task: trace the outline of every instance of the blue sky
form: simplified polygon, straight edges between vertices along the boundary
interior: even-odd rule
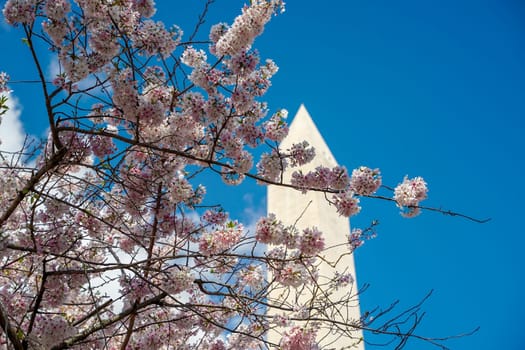
[[[351,169],[362,164],[382,168],[385,183],[396,185],[405,174],[422,176],[430,183],[428,205],[451,209],[481,218],[491,217],[492,221],[483,225],[427,212],[412,220],[401,219],[390,203],[363,203],[363,213],[351,221],[354,226],[365,225],[373,217],[381,221],[378,238],[369,242],[355,254],[359,283],[370,283],[370,287],[361,299],[364,309],[398,300],[407,307],[433,289],[433,295],[426,305],[426,318],[419,330],[424,335],[444,336],[481,327],[476,335],[448,343],[452,349],[524,349],[525,343],[521,315],[525,312],[523,258],[524,229],[522,223],[524,189],[520,182],[523,178],[525,142],[523,138],[525,109],[525,5],[517,1],[333,1],[322,6],[317,2],[289,2],[286,13],[269,26],[262,41],[281,67],[268,98],[273,105],[286,106],[292,111],[303,101],[338,161]],[[425,349],[431,346],[416,342],[408,345],[408,349]]]
[[[325,2],[289,0],[284,14],[273,19],[255,45],[264,57],[273,58],[281,67],[266,98],[271,108],[288,108],[292,117],[300,105],[304,103],[339,163],[351,169],[361,165],[382,168],[384,183],[394,186],[406,175],[425,177],[430,189],[426,205],[450,209],[481,218],[492,217],[490,222],[481,224],[428,212],[414,219],[402,219],[391,203],[363,200],[363,212],[352,220],[352,226],[365,226],[373,219],[380,219],[379,235],[356,252],[358,282],[371,284],[361,298],[362,309],[385,306],[398,299],[405,308],[416,303],[430,290],[435,291],[425,306],[426,316],[418,331],[423,335],[440,337],[468,331],[480,326],[480,331],[473,336],[447,342],[452,349],[525,349],[522,315],[525,311],[524,291],[525,241],[522,219],[525,195],[523,181],[525,140],[522,135],[525,127],[525,4],[519,0],[433,1],[346,0]],[[14,80],[32,79],[34,75],[19,33],[2,25],[0,29],[3,51],[0,57],[0,70],[7,70]],[[247,184],[238,188],[236,198],[229,190],[226,208],[247,220],[264,211],[265,189]],[[23,110],[21,116],[26,132],[40,135],[47,121],[39,113],[41,104],[31,83],[13,86]],[[160,18],[185,28],[196,16],[201,0],[177,8],[172,1],[158,0]],[[211,7],[207,25],[220,21],[232,22],[243,1],[217,0]],[[211,200],[221,201],[226,192],[209,188]],[[431,349],[430,345],[413,341],[406,349]]]

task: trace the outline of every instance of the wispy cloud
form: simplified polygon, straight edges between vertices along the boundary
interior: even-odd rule
[[[255,236],[256,224],[261,217],[266,216],[266,197],[258,198],[251,193],[247,193],[243,196],[244,208],[241,219],[243,224],[246,235],[253,238]],[[255,248],[252,244],[238,246],[235,252],[239,254],[243,254],[248,256],[252,254],[259,255],[263,255],[267,245],[259,243]]]
[[[52,55],[50,59],[49,63],[47,67],[47,78],[50,82],[51,81],[55,78],[61,73],[61,71],[58,59],[56,55]]]
[[[255,232],[255,228],[256,224],[260,217],[266,216],[266,198],[259,198],[256,200],[254,199],[254,195],[250,193],[246,193],[243,197],[244,204],[243,217],[244,227],[252,236]]]
[[[0,130],[0,151],[9,152],[17,152],[21,150],[24,144],[24,140],[26,139],[26,134],[22,122],[20,118],[22,110],[22,106],[17,98],[12,93],[8,95],[8,100],[7,105],[10,109],[1,117]]]

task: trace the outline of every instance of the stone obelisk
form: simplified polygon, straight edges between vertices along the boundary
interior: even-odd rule
[[[325,241],[325,251],[320,254],[325,256],[328,261],[335,261],[340,257],[335,267],[323,262],[319,269],[319,275],[327,281],[336,273],[350,273],[354,278],[354,282],[329,296],[335,310],[327,310],[327,314],[336,321],[360,320],[357,282],[355,280],[355,270],[353,254],[349,254],[348,240],[350,232],[350,226],[349,219],[338,214],[335,208],[328,203],[324,193],[316,192],[309,192],[304,194],[300,191],[283,187],[271,185],[268,189],[268,213],[272,213],[286,225],[294,225],[299,230],[314,226],[323,232]],[[304,172],[312,170],[321,165],[328,167],[336,166],[337,162],[322,137],[305,107],[301,105],[290,127],[288,135],[280,144],[280,149],[285,150],[290,148],[292,144],[301,142],[305,140],[315,148],[316,155],[313,161],[299,168],[288,169],[284,174],[284,182],[289,183],[292,171],[300,169]],[[345,331],[349,332],[350,336],[341,336],[320,327],[317,337],[321,346],[330,349],[354,349],[363,350],[362,332],[352,327],[346,327]],[[270,292],[270,298],[292,304],[297,301],[311,299],[312,295],[297,295],[297,293],[309,293],[308,289],[296,290],[292,289],[288,294],[278,290]],[[268,340],[278,345],[283,329],[272,329],[268,335]],[[338,303],[341,298],[346,298],[344,303]]]

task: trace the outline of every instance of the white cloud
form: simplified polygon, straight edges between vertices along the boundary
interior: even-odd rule
[[[266,216],[266,198],[260,198],[257,204],[254,199],[254,195],[250,193],[246,193],[243,197],[244,205],[243,216],[244,226],[251,236],[255,233],[255,227],[257,222],[261,217]]]
[[[50,58],[49,63],[47,67],[47,81],[53,81],[59,74],[64,73],[64,69],[60,67],[60,63],[57,56],[53,54]],[[90,75],[82,80],[76,83],[80,91],[81,90],[91,88],[97,84],[97,81],[94,75],[90,74]],[[95,92],[100,92],[97,88]]]
[[[50,61],[47,68],[47,77],[49,81],[51,81],[59,75],[61,71],[57,56],[53,55],[52,57],[51,55]]]
[[[9,94],[7,103],[9,110],[1,117],[0,130],[0,151],[9,152],[16,152],[22,149],[26,135],[23,125],[20,119],[20,116],[22,111],[22,107],[17,98],[13,94]]]
[[[244,231],[248,237],[254,237],[256,229],[256,224],[261,217],[266,216],[266,200],[264,197],[255,202],[253,193],[247,193],[243,195],[244,209],[242,215],[242,222],[244,227]],[[249,256],[253,254],[262,256],[267,248],[265,244],[258,243],[256,247],[250,244],[241,245],[235,249],[235,253]]]

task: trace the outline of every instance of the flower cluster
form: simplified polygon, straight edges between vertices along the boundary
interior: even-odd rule
[[[280,327],[285,327],[289,325],[290,321],[290,316],[286,314],[278,314],[274,315],[271,322]]]
[[[8,0],[5,5],[3,10],[3,14],[5,19],[8,24],[28,24],[34,21],[36,15],[36,11],[38,0]]]
[[[274,151],[271,153],[263,153],[260,160],[257,164],[257,175],[262,178],[269,181],[276,182],[281,180],[282,172],[286,166],[287,162],[286,159],[280,157],[278,153]]]
[[[140,13],[141,16],[148,18],[153,16],[156,12],[154,0],[134,0],[133,3],[133,8]]]
[[[307,269],[304,265],[299,262],[293,261],[289,261],[282,266],[282,268],[276,269],[274,271],[276,274],[276,280],[280,283],[285,286],[298,288],[308,282],[311,278]]]
[[[212,224],[221,225],[219,224],[224,224],[228,218],[228,213],[221,210],[206,210],[202,216],[202,219],[207,222]]]
[[[189,66],[194,68],[199,67],[205,64],[207,60],[207,57],[205,52],[201,49],[197,50],[192,46],[188,46],[183,53],[181,57],[181,61],[185,64]]]
[[[421,177],[417,177],[410,179],[406,175],[403,182],[394,189],[394,199],[398,205],[402,210],[401,214],[405,217],[412,217],[416,216],[420,213],[419,202],[427,198],[427,194],[428,190],[426,182]]]
[[[324,249],[325,245],[324,239],[321,231],[320,231],[315,227],[311,228],[308,228],[303,231],[303,235],[300,238],[299,249],[302,255],[307,256],[313,256],[319,253]]]
[[[264,26],[270,19],[277,7],[283,6],[282,1],[276,0],[269,1],[265,0],[253,0],[250,5],[245,7],[240,15],[235,19],[233,24],[219,39],[215,47],[216,54],[220,56],[225,55],[233,56],[245,49],[249,48],[255,38],[262,33]]]
[[[0,72],[0,93],[6,93],[10,92],[10,90],[7,84],[10,78],[8,74],[4,72]]]
[[[359,205],[359,199],[355,197],[352,191],[346,191],[341,193],[340,193],[333,196],[333,201],[338,213],[343,216],[348,217],[358,214],[362,208]]]
[[[280,348],[283,350],[318,350],[319,347],[315,340],[317,332],[312,328],[306,328],[295,326],[285,333],[280,343]]]
[[[275,214],[271,213],[266,217],[261,217],[256,224],[255,235],[256,240],[262,243],[278,245],[283,244],[290,248],[295,248],[297,237],[291,228],[285,227],[283,223],[276,218]]]
[[[148,327],[147,322],[137,327],[141,330],[136,331],[127,348],[134,350],[137,349],[161,349],[166,346],[177,349],[185,347],[187,340],[184,334],[180,334],[186,327],[179,322],[167,322],[167,319],[170,315],[165,312],[156,312],[152,314],[151,318],[159,321],[152,327]],[[101,344],[100,348],[102,348],[108,344]]]
[[[170,183],[169,193],[171,200],[178,203],[187,201],[194,196],[194,191],[192,186],[188,180],[182,176],[177,176],[179,177],[174,177]]]
[[[37,316],[33,332],[30,336],[30,342],[34,348],[38,348],[49,349],[63,340],[76,334],[76,329],[70,325],[63,317],[56,315],[49,315],[41,314]]]
[[[254,290],[259,290],[263,287],[265,279],[264,276],[265,276],[261,266],[260,265],[254,266],[256,265],[250,265],[240,271],[238,275],[239,279],[239,284],[244,287],[248,287]]]
[[[112,72],[111,81],[111,86],[114,92],[113,97],[113,102],[115,106],[125,119],[135,123],[137,116],[136,108],[139,104],[139,95],[136,86],[136,81],[134,80],[132,70],[127,68],[118,71],[116,70]]]
[[[278,142],[282,141],[287,134],[289,130],[288,126],[285,121],[287,117],[288,112],[285,110],[280,110],[273,115],[269,120],[264,123],[265,131],[265,137],[270,140]]]
[[[125,302],[131,305],[136,301],[151,295],[153,291],[151,286],[148,281],[138,276],[130,277],[124,276],[120,278],[121,293],[125,298]]]
[[[75,56],[77,55],[70,55],[64,52],[60,52],[59,56],[66,75],[70,80],[72,82],[78,82],[86,78],[91,72],[89,58],[84,55]]]
[[[316,169],[305,174],[301,170],[293,172],[292,175],[291,184],[297,188],[305,191],[308,189],[320,189],[325,190],[329,189],[336,190],[343,190],[347,188],[349,183],[349,179],[346,168],[338,166],[331,168],[319,166]]]
[[[182,31],[176,27],[173,33],[166,30],[162,22],[155,22],[151,20],[147,20],[133,32],[131,37],[135,46],[142,49],[150,56],[158,54],[165,58],[171,54],[178,44],[182,35]]]
[[[116,34],[106,28],[99,28],[95,30],[89,40],[90,45],[94,51],[98,55],[100,60],[104,60],[105,61],[109,60],[118,54],[120,48],[116,40]]]
[[[364,241],[362,237],[364,232],[360,229],[356,228],[353,228],[350,234],[349,241],[352,251],[364,244]]]
[[[350,188],[355,194],[360,195],[370,195],[377,191],[377,190],[381,185],[381,177],[379,169],[371,169],[367,167],[362,166],[358,168],[353,170],[350,180]]]
[[[98,135],[94,135],[89,141],[91,149],[93,155],[99,158],[103,158],[108,155],[110,155],[117,150],[112,138],[104,136]]]
[[[337,271],[336,272],[333,280],[334,282],[334,288],[337,289],[346,287],[351,284],[354,283],[354,277],[349,273],[342,274]]]
[[[45,12],[49,19],[55,21],[59,21],[65,17],[67,13],[71,10],[71,5],[69,0],[47,0],[45,6]]]
[[[222,228],[215,231],[204,234],[201,238],[199,242],[199,249],[204,255],[208,255],[219,254],[228,250],[234,247],[240,240],[244,230],[242,225],[234,222],[230,221]]]
[[[259,63],[259,56],[257,50],[251,51],[243,50],[232,57],[228,63],[228,67],[232,72],[234,74],[242,76],[247,76],[255,70]]]
[[[290,150],[291,164],[292,167],[301,166],[308,163],[314,159],[315,155],[315,150],[313,147],[309,147],[309,143],[306,141],[300,142],[302,143],[293,144]]]
[[[163,291],[170,293],[172,295],[185,291],[191,288],[193,284],[194,278],[191,273],[187,267],[181,267],[175,266],[169,268],[163,275],[160,287],[161,287]]]

